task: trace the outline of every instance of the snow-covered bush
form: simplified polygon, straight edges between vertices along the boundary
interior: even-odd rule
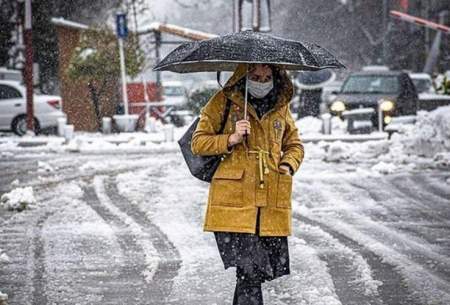
[[[32,187],[28,187],[20,188],[13,189],[11,192],[3,194],[0,198],[0,206],[1,206],[9,210],[21,211],[27,208],[31,205],[36,203],[36,200],[34,196]]]

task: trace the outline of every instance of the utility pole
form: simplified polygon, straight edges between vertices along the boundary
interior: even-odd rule
[[[33,101],[33,57],[32,34],[32,6],[31,0],[25,0],[25,18],[24,31],[25,53],[25,59],[24,76],[26,88],[26,110],[27,114],[26,118],[27,124],[27,131],[31,131],[34,132],[34,124]]]
[[[383,64],[387,66],[388,48],[388,43],[387,36],[389,17],[389,0],[383,0],[382,15],[383,13],[382,20],[383,27],[382,32],[384,37],[383,39],[382,48],[382,52]]]
[[[259,0],[253,0],[252,11],[252,27],[253,31],[258,32],[260,31],[260,25],[261,7],[261,1]]]
[[[128,97],[127,93],[126,74],[125,59],[123,41],[128,35],[127,20],[126,14],[122,13],[116,13],[116,21],[117,35],[119,47],[120,65],[122,84],[122,96],[124,105],[124,109],[125,115],[128,115]]]
[[[233,0],[233,32],[239,32],[242,26],[242,0]]]
[[[161,33],[160,31],[156,31],[154,32],[155,38],[155,59],[157,65],[161,60],[160,56],[161,40]],[[160,71],[156,71],[156,84],[159,89],[161,85],[161,73]]]
[[[245,28],[251,28],[255,32],[271,32],[271,21],[270,0],[233,0],[233,31],[236,32],[242,31],[243,27],[242,21],[243,17],[243,1],[251,2],[251,12],[246,10],[245,13],[247,14],[251,13],[251,25],[245,24]]]

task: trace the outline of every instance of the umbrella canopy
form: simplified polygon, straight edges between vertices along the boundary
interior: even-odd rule
[[[298,74],[295,79],[295,83],[298,88],[303,89],[318,89],[323,87],[327,84],[333,81],[336,77],[335,73],[329,69],[323,69],[325,70],[313,71],[303,71]]]
[[[276,64],[287,70],[305,70],[314,71],[326,68],[341,68],[346,67],[341,63],[329,52],[325,49],[315,44],[284,39],[279,37],[252,31],[243,31],[200,41],[187,42],[182,44],[170,53],[157,65],[152,69],[156,71],[169,71],[181,73],[198,72],[225,71],[234,71],[239,63],[255,63]]]

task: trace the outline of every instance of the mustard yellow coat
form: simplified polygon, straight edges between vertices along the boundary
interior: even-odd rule
[[[289,108],[289,103],[293,94],[293,86],[285,71],[281,70],[281,88],[276,105],[259,120],[254,108],[248,103],[248,118],[252,127],[248,140],[248,146],[244,143],[237,144],[228,152],[228,138],[234,131],[236,122],[244,117],[244,98],[235,85],[246,73],[246,64],[240,64],[232,76],[227,82],[222,90],[218,91],[201,110],[200,119],[192,138],[191,148],[194,154],[205,155],[223,155],[222,160],[212,179],[209,190],[207,206],[203,231],[219,231],[249,233],[255,233],[257,212],[257,207],[261,207],[259,236],[291,236],[292,228],[291,199],[293,179],[290,175],[283,174],[278,170],[280,163],[288,163],[295,173],[299,168],[304,156],[303,146]],[[223,134],[218,134],[225,107],[227,97],[232,101],[232,105]]]

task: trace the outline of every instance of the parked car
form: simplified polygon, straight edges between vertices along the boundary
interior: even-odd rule
[[[433,85],[432,79],[430,75],[426,73],[410,73],[409,75],[414,84],[416,88],[416,90],[419,95],[422,93],[428,93],[433,94],[431,93],[436,93],[435,89]]]
[[[0,130],[7,131],[12,131],[18,135],[24,135],[26,132],[26,89],[20,82],[14,81],[0,80]],[[33,98],[35,127],[36,132],[39,132],[45,129],[56,128],[57,126],[57,119],[66,116],[61,110],[62,104],[62,99],[58,96],[34,94]]]
[[[331,113],[337,115],[343,115],[351,121],[353,112],[360,120],[364,113],[366,114],[365,122],[360,122],[352,126],[363,126],[365,130],[371,130],[379,125],[378,109],[382,110],[382,123],[383,127],[390,122],[393,116],[417,114],[418,106],[418,96],[415,86],[407,73],[400,71],[393,71],[382,69],[370,69],[365,71],[355,72],[348,76],[344,82],[340,91],[336,93],[336,98],[327,105]],[[349,132],[358,132],[356,128],[350,127]],[[372,128],[367,128],[370,122]],[[360,108],[367,108],[367,112],[366,110]]]
[[[185,108],[187,101],[188,93],[186,88],[181,81],[168,81],[162,82],[163,92],[163,101],[165,105],[170,106],[174,106],[178,109]]]
[[[342,87],[343,82],[335,80],[335,81],[332,82],[323,87],[322,96],[322,101],[327,104],[333,102],[336,97],[336,92],[339,92]]]
[[[434,88],[432,79],[430,75],[426,73],[411,73],[410,76],[418,92],[419,102],[418,110],[423,110],[430,111],[442,106],[450,105],[450,96],[437,93],[435,88]]]
[[[5,67],[0,67],[0,80],[5,80],[22,81],[22,75],[21,71],[18,70],[8,69]]]
[[[163,102],[166,109],[170,107],[173,109],[169,112],[168,116],[170,120],[174,125],[178,127],[182,126],[186,124],[185,116],[184,113],[187,108],[188,98],[188,92],[186,88],[181,81],[166,81],[162,83],[163,91]]]

